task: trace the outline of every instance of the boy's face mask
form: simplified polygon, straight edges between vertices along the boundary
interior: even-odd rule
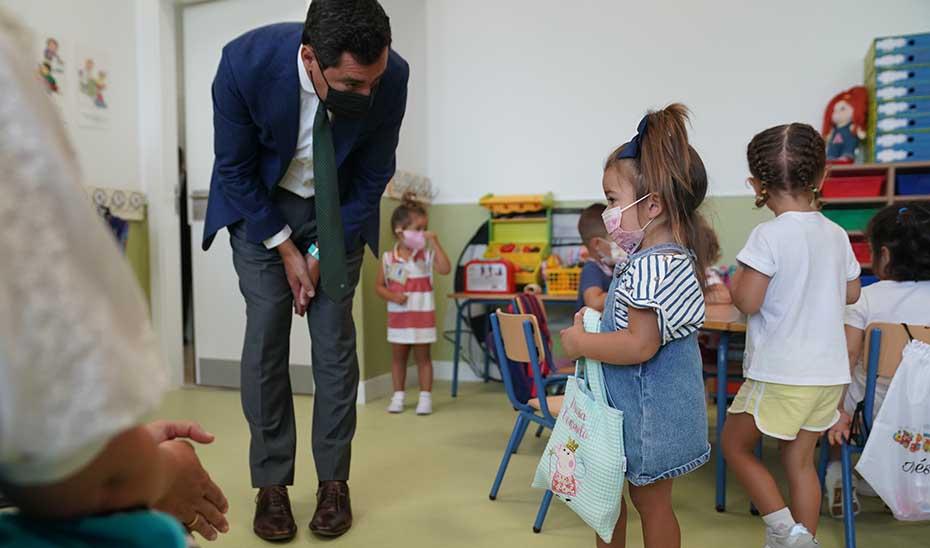
[[[619,245],[612,241],[601,238],[595,238],[593,244],[594,250],[594,257],[598,263],[610,269],[628,256]]]

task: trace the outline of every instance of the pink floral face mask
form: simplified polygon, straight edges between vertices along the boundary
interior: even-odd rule
[[[654,219],[650,219],[642,228],[632,231],[628,231],[621,228],[621,221],[623,212],[641,202],[651,195],[648,194],[624,207],[616,207],[607,209],[603,212],[602,216],[608,235],[612,241],[618,245],[620,249],[628,255],[632,255],[640,246],[645,236],[645,230]]]

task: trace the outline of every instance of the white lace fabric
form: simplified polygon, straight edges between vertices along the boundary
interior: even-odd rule
[[[165,388],[166,376],[142,294],[116,243],[84,194],[77,162],[53,106],[36,80],[28,35],[0,9],[0,143],[0,481],[21,484],[49,483],[65,478],[85,466],[114,435],[134,425],[155,408]]]

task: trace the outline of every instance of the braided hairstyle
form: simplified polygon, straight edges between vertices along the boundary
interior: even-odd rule
[[[411,218],[415,215],[419,215],[425,217],[429,216],[423,204],[417,200],[415,194],[411,192],[407,192],[402,196],[400,205],[393,212],[390,220],[392,232],[396,234],[398,230],[402,230],[410,224]]]
[[[647,117],[647,128],[641,140],[639,158],[617,159],[619,155],[629,143],[622,145],[613,151],[606,162],[605,169],[627,169],[633,176],[637,199],[649,194],[654,194],[660,198],[667,214],[670,228],[677,244],[697,251],[702,242],[700,234],[702,223],[701,215],[698,210],[706,195],[708,184],[705,167],[699,155],[688,142],[687,125],[690,113],[685,105],[676,102],[662,110],[648,112]],[[697,253],[695,274],[704,285],[705,253]]]
[[[756,207],[761,208],[766,204],[770,191],[794,194],[809,192],[813,194],[814,202],[819,202],[820,186],[826,170],[825,142],[819,133],[809,124],[793,123],[772,127],[754,136],[747,148],[747,156],[750,172],[761,184],[761,191],[756,200]]]
[[[881,265],[879,276],[883,279],[899,281],[919,281],[930,280],[930,203],[907,203],[884,207],[872,218],[867,228],[866,234],[869,240],[876,265],[882,253],[882,248],[888,248],[889,259],[887,264]]]

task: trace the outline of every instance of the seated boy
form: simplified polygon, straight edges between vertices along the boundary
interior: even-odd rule
[[[582,211],[578,224],[578,230],[584,245],[587,249],[589,258],[584,264],[580,279],[577,307],[579,309],[585,306],[602,312],[611,280],[611,276],[616,259],[613,255],[611,243],[607,238],[606,228],[601,215],[606,208],[604,204],[593,204]]]

